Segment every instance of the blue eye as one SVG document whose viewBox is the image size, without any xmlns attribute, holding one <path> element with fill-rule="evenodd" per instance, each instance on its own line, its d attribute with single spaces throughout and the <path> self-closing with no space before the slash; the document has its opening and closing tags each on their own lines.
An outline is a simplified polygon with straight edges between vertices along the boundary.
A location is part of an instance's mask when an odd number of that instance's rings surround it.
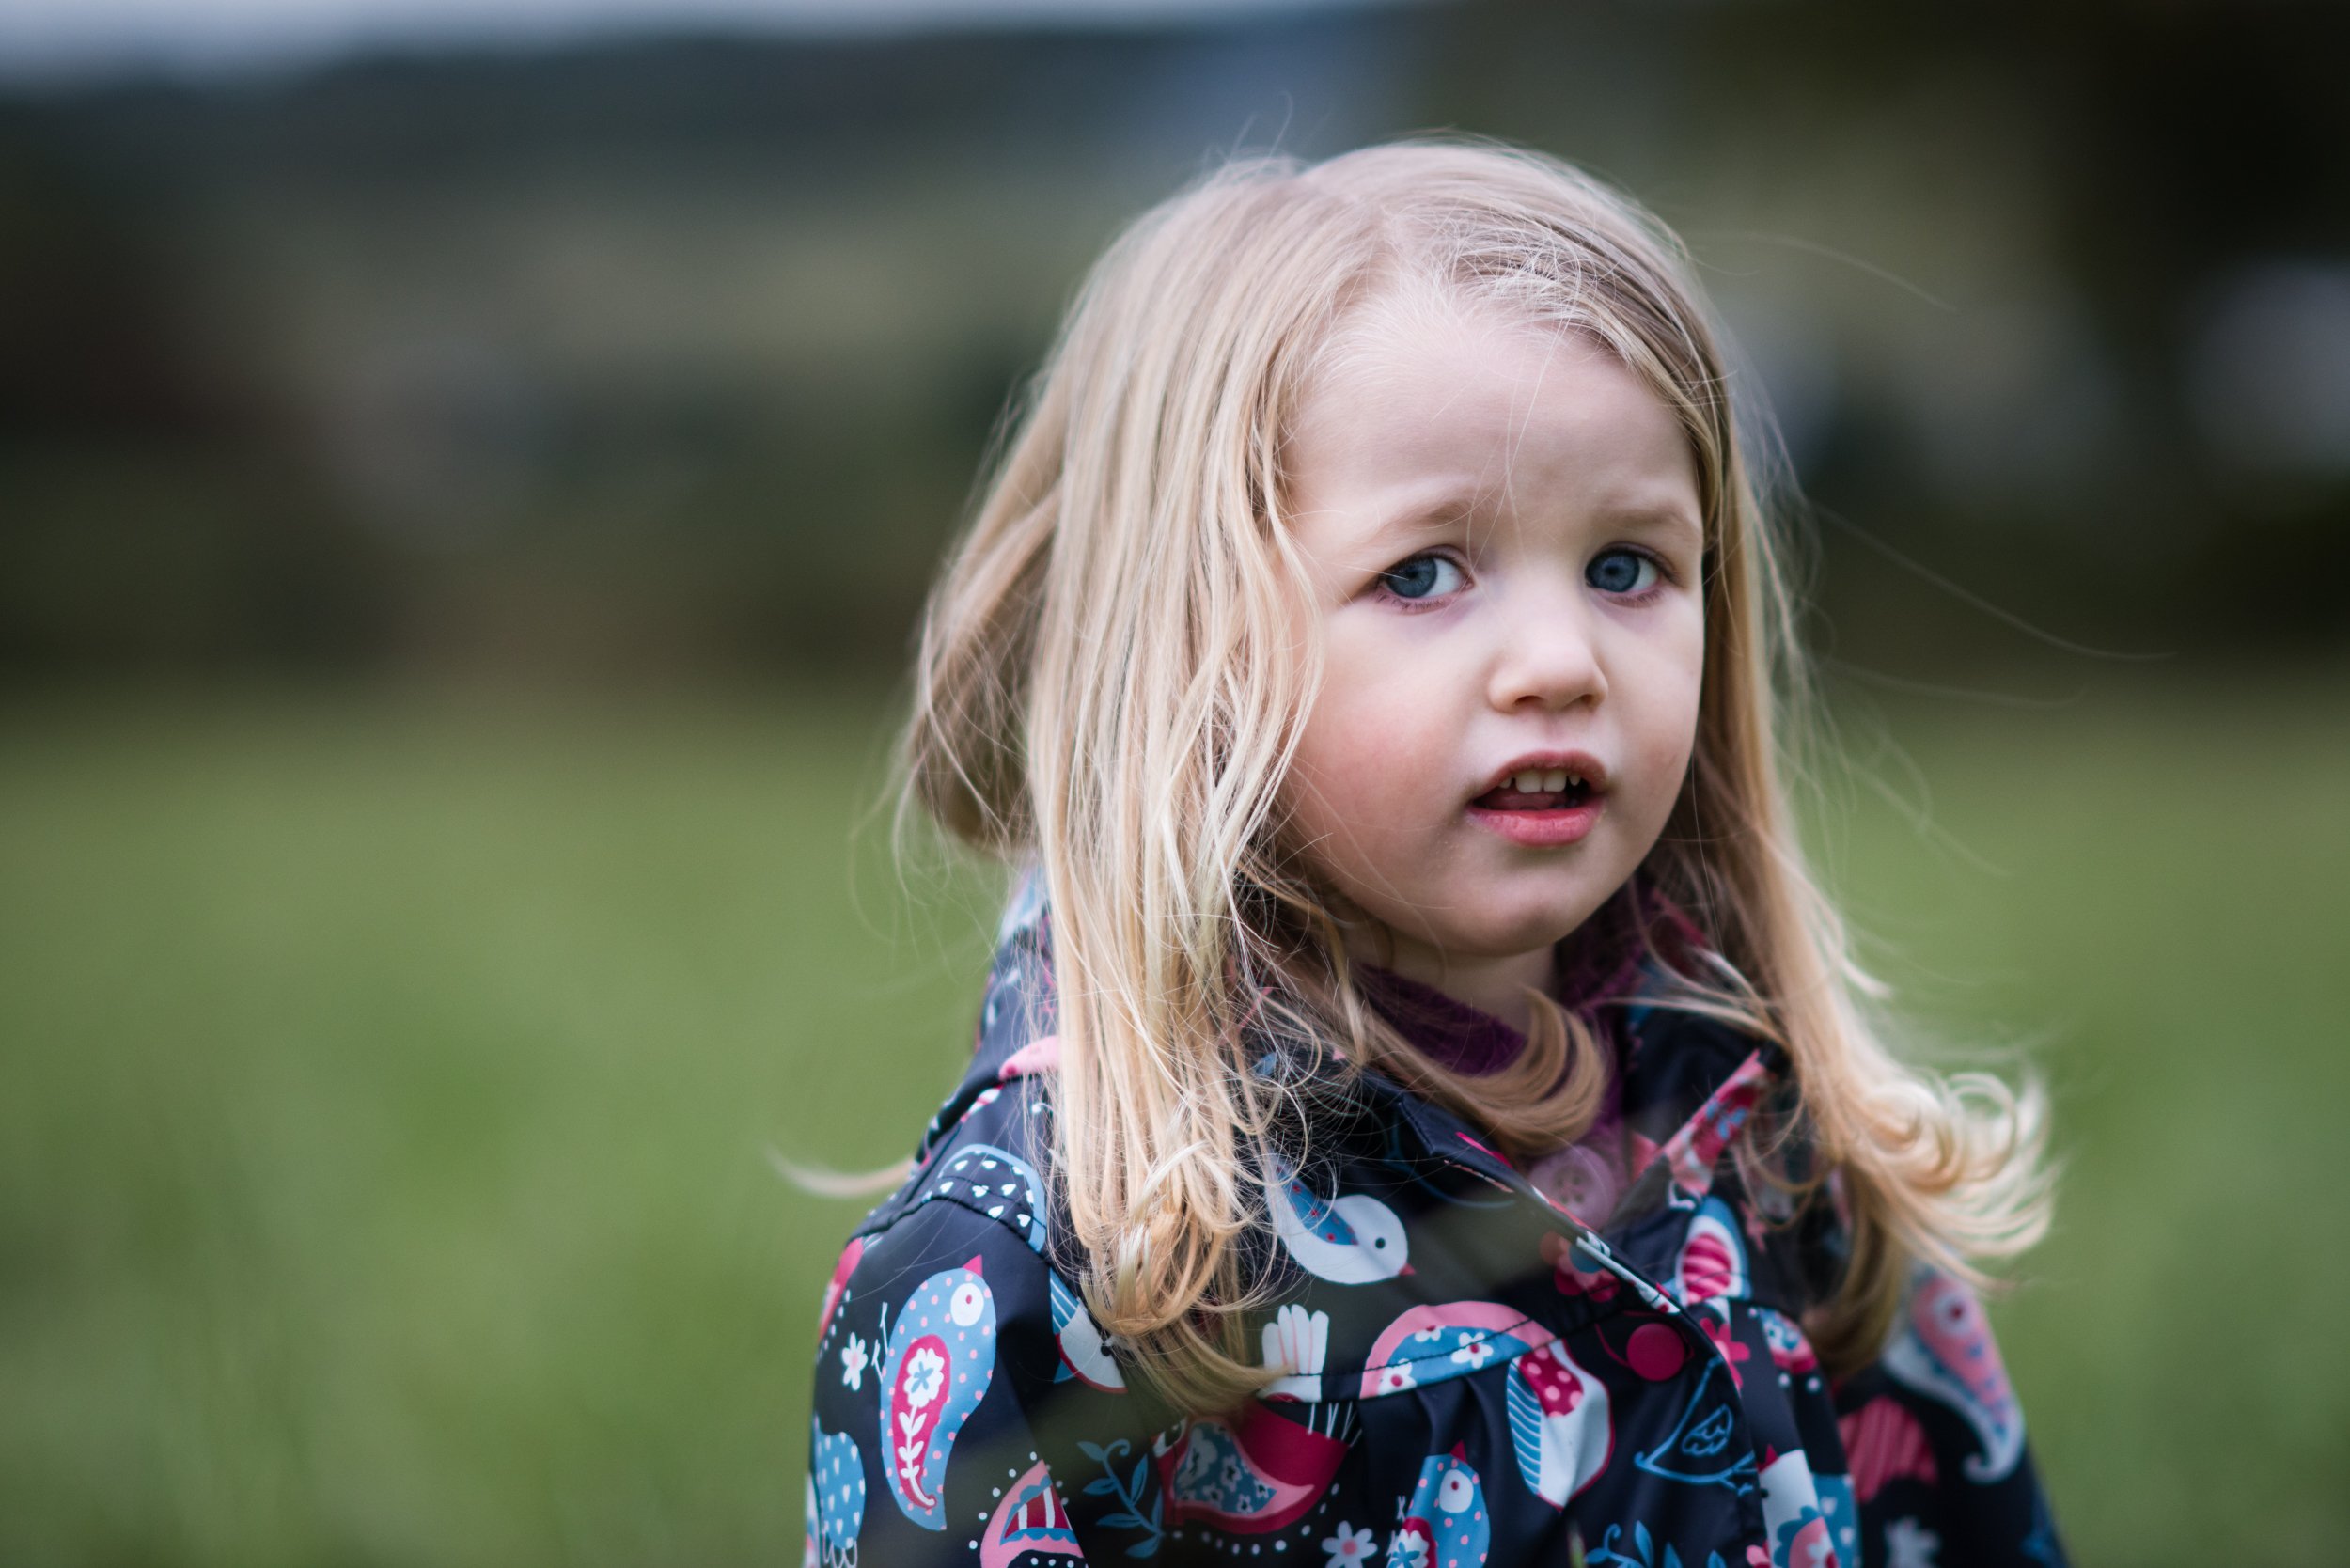
<svg viewBox="0 0 2350 1568">
<path fill-rule="evenodd" d="M 1424 553 L 1407 559 L 1381 573 L 1379 581 L 1390 591 L 1404 600 L 1418 600 L 1452 592 L 1462 585 L 1463 577 L 1459 566 L 1447 557 Z"/>
<path fill-rule="evenodd" d="M 1651 558 L 1635 551 L 1619 548 L 1604 552 L 1591 562 L 1586 572 L 1587 583 L 1604 592 L 1618 595 L 1640 592 L 1654 585 L 1658 569 Z"/>
</svg>

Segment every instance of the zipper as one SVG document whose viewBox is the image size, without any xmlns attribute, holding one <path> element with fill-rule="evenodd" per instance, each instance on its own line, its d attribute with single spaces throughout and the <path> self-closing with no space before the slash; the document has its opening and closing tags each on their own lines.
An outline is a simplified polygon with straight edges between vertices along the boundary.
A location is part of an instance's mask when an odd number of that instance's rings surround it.
<svg viewBox="0 0 2350 1568">
<path fill-rule="evenodd" d="M 1522 1200 L 1536 1206 L 1545 1218 L 1562 1225 L 1571 1246 L 1594 1261 L 1601 1268 L 1631 1288 L 1640 1301 L 1663 1317 L 1675 1323 L 1684 1339 L 1694 1344 L 1702 1356 L 1715 1361 L 1736 1387 L 1735 1373 L 1722 1346 L 1691 1321 L 1690 1309 L 1676 1299 L 1669 1291 L 1621 1258 L 1597 1232 L 1542 1195 L 1522 1173 L 1505 1164 L 1493 1170 L 1446 1152 L 1431 1152 L 1440 1163 L 1489 1181 L 1499 1181 Z"/>
</svg>

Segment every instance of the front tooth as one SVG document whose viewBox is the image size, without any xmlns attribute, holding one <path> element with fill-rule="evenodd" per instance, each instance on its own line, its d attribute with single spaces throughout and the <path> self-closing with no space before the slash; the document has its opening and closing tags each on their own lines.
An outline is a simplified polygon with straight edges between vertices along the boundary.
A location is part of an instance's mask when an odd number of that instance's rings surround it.
<svg viewBox="0 0 2350 1568">
<path fill-rule="evenodd" d="M 1543 787 L 1543 776 L 1539 771 L 1528 770 L 1515 774 L 1512 783 L 1516 792 L 1528 794 L 1539 792 Z"/>
<path fill-rule="evenodd" d="M 1564 770 L 1552 770 L 1544 773 L 1543 779 L 1543 787 L 1545 792 L 1554 793 L 1562 792 L 1566 789 L 1569 776 Z"/>
</svg>

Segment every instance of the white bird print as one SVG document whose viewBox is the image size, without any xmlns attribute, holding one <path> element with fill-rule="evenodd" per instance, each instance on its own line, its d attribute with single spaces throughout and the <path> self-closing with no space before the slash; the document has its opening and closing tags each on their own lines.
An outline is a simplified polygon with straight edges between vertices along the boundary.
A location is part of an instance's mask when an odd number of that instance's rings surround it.
<svg viewBox="0 0 2350 1568">
<path fill-rule="evenodd" d="M 1274 1171 L 1277 1183 L 1270 1205 L 1277 1236 L 1299 1265 L 1314 1277 L 1340 1284 L 1370 1284 L 1409 1273 L 1407 1234 L 1401 1220 L 1387 1205 L 1366 1195 L 1347 1195 L 1329 1200 L 1311 1191 L 1292 1168 L 1277 1164 Z"/>
</svg>

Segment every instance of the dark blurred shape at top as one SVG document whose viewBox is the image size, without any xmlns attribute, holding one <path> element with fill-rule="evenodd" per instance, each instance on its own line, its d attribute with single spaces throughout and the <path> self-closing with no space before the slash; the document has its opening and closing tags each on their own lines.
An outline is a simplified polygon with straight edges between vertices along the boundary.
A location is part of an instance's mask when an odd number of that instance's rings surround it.
<svg viewBox="0 0 2350 1568">
<path fill-rule="evenodd" d="M 518 668 L 588 679 L 799 666 L 895 667 L 932 560 L 963 510 L 989 432 L 1091 258 L 1125 217 L 1234 147 L 1322 154 L 1411 129 L 1454 126 L 1540 145 L 1625 183 L 1690 238 L 1822 513 L 1821 636 L 1841 661 L 1919 674 L 2000 664 L 2029 642 L 1897 561 L 1907 557 L 2059 636 L 2140 651 L 2271 654 L 2344 640 L 2350 599 L 2350 113 L 2326 78 L 2350 26 L 2318 8 L 2121 8 L 2020 24 L 1813 3 L 1330 9 L 1220 25 L 795 42 L 700 38 L 520 54 L 368 58 L 309 75 L 201 88 L 149 82 L 25 96 L 0 105 L 0 668 Z"/>
</svg>

